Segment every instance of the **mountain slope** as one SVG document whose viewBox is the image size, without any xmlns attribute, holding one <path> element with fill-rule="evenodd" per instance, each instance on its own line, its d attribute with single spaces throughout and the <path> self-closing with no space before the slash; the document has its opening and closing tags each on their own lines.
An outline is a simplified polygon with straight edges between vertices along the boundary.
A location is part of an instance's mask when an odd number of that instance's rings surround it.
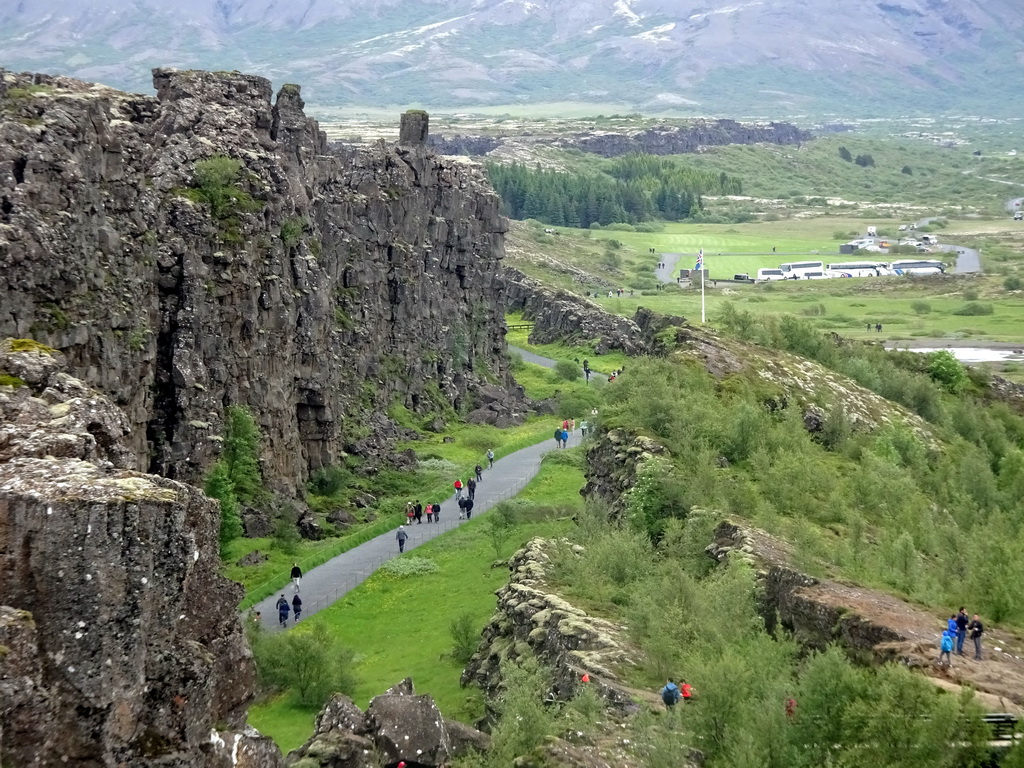
<svg viewBox="0 0 1024 768">
<path fill-rule="evenodd" d="M 15 68 L 54 71 L 125 87 L 148 89 L 148 67 L 167 66 L 242 69 L 278 79 L 303 81 L 310 99 L 321 104 L 379 104 L 420 102 L 430 107 L 572 100 L 713 111 L 777 113 L 797 110 L 884 113 L 986 107 L 989 112 L 1012 112 L 1017 98 L 1012 84 L 1024 47 L 1019 9 L 1012 0 L 892 0 L 888 2 L 821 0 L 707 0 L 691 3 L 663 0 L 311 0 L 296 5 L 272 0 L 182 0 L 172 6 L 151 0 L 22 0 L 0 7 L 0 64 Z"/>
</svg>

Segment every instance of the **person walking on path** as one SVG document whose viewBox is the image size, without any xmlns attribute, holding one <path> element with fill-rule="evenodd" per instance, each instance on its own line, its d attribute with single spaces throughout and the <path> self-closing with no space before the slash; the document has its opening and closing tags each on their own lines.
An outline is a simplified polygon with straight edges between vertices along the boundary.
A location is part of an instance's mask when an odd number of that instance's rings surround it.
<svg viewBox="0 0 1024 768">
<path fill-rule="evenodd" d="M 418 499 L 415 504 L 414 509 L 415 517 L 417 525 L 422 524 L 423 506 Z"/>
<path fill-rule="evenodd" d="M 472 478 L 468 479 L 468 480 L 466 485 L 469 499 L 475 499 L 476 480 Z"/>
<path fill-rule="evenodd" d="M 278 611 L 280 628 L 287 628 L 287 622 L 290 610 L 290 606 L 283 592 L 276 604 Z"/>
<path fill-rule="evenodd" d="M 489 463 L 488 469 L 493 468 L 494 460 L 495 455 L 492 449 L 488 449 L 486 456 Z"/>
<path fill-rule="evenodd" d="M 291 578 L 297 594 L 300 590 L 300 584 L 302 576 L 302 572 L 297 562 L 294 562 L 290 572 Z"/>
<path fill-rule="evenodd" d="M 457 501 L 459 508 L 459 520 L 465 519 L 466 511 L 465 513 L 467 499 L 461 499 Z"/>
<path fill-rule="evenodd" d="M 580 428 L 582 437 L 586 438 L 589 428 L 589 422 L 586 420 L 582 420 L 580 424 Z"/>
<path fill-rule="evenodd" d="M 474 470 L 476 478 L 477 483 L 481 482 L 482 480 L 483 469 L 481 465 L 477 464 Z"/>
<path fill-rule="evenodd" d="M 963 656 L 963 646 L 967 635 L 967 631 L 970 621 L 968 615 L 964 606 L 961 606 L 956 616 L 956 652 L 958 656 Z"/>
<path fill-rule="evenodd" d="M 434 514 L 434 509 L 432 503 L 428 503 L 425 509 L 427 521 L 428 524 L 433 522 Z"/>
<path fill-rule="evenodd" d="M 400 525 L 396 534 L 396 539 L 398 543 L 399 549 L 400 554 L 404 552 L 404 548 L 408 535 L 405 529 L 405 525 Z"/>
<path fill-rule="evenodd" d="M 561 433 L 561 438 L 562 448 L 567 448 L 568 441 L 569 437 L 569 433 L 567 430 L 563 429 Z"/>
<path fill-rule="evenodd" d="M 411 525 L 415 516 L 415 506 L 412 501 L 408 501 L 406 509 L 407 524 Z"/>
<path fill-rule="evenodd" d="M 433 510 L 435 523 L 439 523 L 439 519 L 441 508 L 440 504 L 435 502 L 432 506 Z"/>
<path fill-rule="evenodd" d="M 453 484 L 455 492 L 455 496 L 458 501 L 462 496 L 463 485 L 462 480 L 457 478 Z"/>
<path fill-rule="evenodd" d="M 474 504 L 474 500 L 470 498 L 468 499 L 464 499 L 465 503 L 464 512 L 465 510 L 466 520 L 471 519 L 472 511 Z"/>
<path fill-rule="evenodd" d="M 554 438 L 556 441 L 556 446 L 561 449 L 562 445 L 562 429 L 559 427 L 554 430 Z"/>
<path fill-rule="evenodd" d="M 680 699 L 680 692 L 679 688 L 672 679 L 669 679 L 665 686 L 660 690 L 661 697 L 667 708 L 670 710 L 677 704 Z"/>
<path fill-rule="evenodd" d="M 946 666 L 951 666 L 951 653 L 954 647 L 954 641 L 955 633 L 947 629 L 942 635 L 940 649 L 940 655 L 938 659 L 938 663 L 941 667 L 944 655 L 946 659 Z"/>
<path fill-rule="evenodd" d="M 983 624 L 980 620 L 978 614 L 974 614 L 973 618 L 968 627 L 971 632 L 970 636 L 973 642 L 975 650 L 974 660 L 982 661 L 981 639 L 984 632 L 984 628 Z"/>
<path fill-rule="evenodd" d="M 297 593 L 293 597 L 291 605 L 294 615 L 294 622 L 297 624 L 300 618 L 301 613 L 302 609 L 302 601 L 301 597 Z"/>
</svg>

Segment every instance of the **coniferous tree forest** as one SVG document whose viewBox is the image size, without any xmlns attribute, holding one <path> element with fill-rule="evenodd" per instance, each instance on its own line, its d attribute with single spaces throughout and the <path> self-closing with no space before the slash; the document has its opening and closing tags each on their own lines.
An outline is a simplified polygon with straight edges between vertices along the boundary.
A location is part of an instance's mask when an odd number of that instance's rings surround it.
<svg viewBox="0 0 1024 768">
<path fill-rule="evenodd" d="M 592 224 L 634 223 L 656 219 L 675 221 L 689 218 L 702 209 L 702 194 L 731 195 L 743 193 L 741 180 L 723 173 L 698 170 L 681 165 L 673 159 L 640 154 L 633 154 L 608 162 L 602 170 L 589 173 L 551 171 L 519 164 L 505 165 L 492 163 L 488 165 L 488 174 L 503 203 L 504 213 L 514 219 L 536 219 L 555 226 L 588 227 Z"/>
</svg>

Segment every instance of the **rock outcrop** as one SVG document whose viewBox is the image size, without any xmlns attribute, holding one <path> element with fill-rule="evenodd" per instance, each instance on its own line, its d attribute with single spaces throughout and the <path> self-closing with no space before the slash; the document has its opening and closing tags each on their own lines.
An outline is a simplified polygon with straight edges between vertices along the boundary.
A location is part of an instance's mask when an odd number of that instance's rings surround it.
<svg viewBox="0 0 1024 768">
<path fill-rule="evenodd" d="M 284 85 L 273 102 L 269 80 L 239 73 L 155 70 L 156 99 L 60 77 L 0 72 L 0 336 L 31 337 L 62 351 L 77 378 L 110 396 L 129 418 L 128 447 L 142 470 L 194 482 L 218 453 L 225 404 L 247 405 L 264 433 L 262 470 L 276 490 L 292 491 L 311 471 L 367 448 L 380 434 L 366 430 L 365 416 L 398 401 L 417 413 L 431 410 L 436 402 L 471 406 L 475 389 L 486 381 L 510 387 L 502 328 L 505 303 L 499 274 L 506 222 L 480 169 L 455 158 L 439 158 L 426 149 L 427 115 L 413 112 L 403 118 L 401 144 L 331 152 L 316 123 L 305 116 L 299 86 Z"/>
<path fill-rule="evenodd" d="M 524 319 L 535 322 L 529 338 L 530 343 L 542 344 L 556 341 L 570 343 L 595 341 L 595 353 L 601 354 L 613 350 L 620 350 L 629 355 L 642 355 L 646 349 L 636 324 L 628 319 L 608 312 L 596 304 L 574 293 L 549 287 L 517 270 L 508 268 L 503 271 L 504 289 L 508 311 L 522 311 Z"/>
<path fill-rule="evenodd" d="M 59 355 L 36 344 L 7 340 L 0 349 L 0 419 L 0 761 L 25 768 L 61 765 L 224 768 L 240 765 L 274 768 L 279 752 L 255 732 L 245 730 L 246 709 L 254 693 L 254 667 L 236 610 L 242 588 L 219 575 L 219 506 L 190 485 L 125 469 L 135 461 L 120 442 L 128 434 L 128 422 L 107 399 L 64 372 Z"/>
<path fill-rule="evenodd" d="M 634 153 L 669 155 L 699 152 L 708 147 L 735 144 L 750 144 L 767 143 L 781 145 L 799 145 L 811 139 L 812 134 L 788 123 L 744 124 L 728 119 L 710 121 L 698 120 L 687 126 L 663 126 L 630 132 L 598 131 L 582 132 L 567 136 L 533 135 L 520 135 L 507 139 L 522 143 L 552 144 L 608 157 L 614 157 Z M 430 138 L 430 145 L 442 154 L 482 156 L 495 152 L 506 140 L 500 137 L 463 135 L 437 135 Z"/>
<path fill-rule="evenodd" d="M 345 695 L 336 695 L 323 709 L 316 719 L 313 735 L 303 746 L 289 754 L 286 765 L 296 768 L 376 768 L 379 764 L 395 765 L 402 761 L 411 767 L 443 766 L 453 759 L 470 751 L 485 751 L 489 744 L 489 736 L 467 726 L 444 718 L 430 695 L 416 695 L 412 680 L 408 678 L 383 694 L 372 699 L 365 714 Z"/>
<path fill-rule="evenodd" d="M 620 429 L 612 429 L 598 432 L 595 440 L 590 441 L 587 449 L 585 470 L 586 484 L 580 492 L 586 499 L 597 501 L 604 505 L 611 517 L 617 518 L 625 512 L 627 493 L 635 484 L 638 471 L 643 463 L 666 452 L 664 447 L 655 440 Z"/>
<path fill-rule="evenodd" d="M 477 684 L 492 698 L 501 690 L 501 663 L 532 655 L 552 670 L 552 681 L 549 694 L 552 701 L 565 701 L 574 695 L 584 674 L 610 705 L 624 713 L 638 710 L 632 698 L 635 692 L 622 685 L 617 669 L 632 664 L 629 648 L 621 628 L 605 620 L 591 616 L 550 591 L 545 581 L 550 559 L 546 549 L 556 544 L 542 539 L 533 539 L 514 555 L 509 564 L 511 574 L 508 584 L 497 590 L 498 602 L 496 613 L 484 630 L 480 647 L 463 672 L 462 685 Z"/>
</svg>

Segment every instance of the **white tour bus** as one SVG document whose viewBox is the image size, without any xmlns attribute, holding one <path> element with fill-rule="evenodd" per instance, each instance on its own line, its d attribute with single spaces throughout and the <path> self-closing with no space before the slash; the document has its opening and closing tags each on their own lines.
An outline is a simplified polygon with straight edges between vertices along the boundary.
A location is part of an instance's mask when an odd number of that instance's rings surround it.
<svg viewBox="0 0 1024 768">
<path fill-rule="evenodd" d="M 798 279 L 806 277 L 808 273 L 817 272 L 823 273 L 825 268 L 822 261 L 805 261 L 780 264 L 779 269 L 784 273 L 784 279 Z"/>
<path fill-rule="evenodd" d="M 891 262 L 889 266 L 893 273 L 899 275 L 925 275 L 942 274 L 945 270 L 945 266 L 944 262 L 935 260 L 901 260 Z"/>
<path fill-rule="evenodd" d="M 827 265 L 827 269 L 830 276 L 834 278 L 847 277 L 860 277 L 879 276 L 892 274 L 885 262 L 879 262 L 862 261 L 857 262 L 831 263 Z"/>
<path fill-rule="evenodd" d="M 785 274 L 781 269 L 765 268 L 760 268 L 757 273 L 756 282 L 763 282 L 768 281 L 781 280 L 785 278 Z"/>
</svg>

